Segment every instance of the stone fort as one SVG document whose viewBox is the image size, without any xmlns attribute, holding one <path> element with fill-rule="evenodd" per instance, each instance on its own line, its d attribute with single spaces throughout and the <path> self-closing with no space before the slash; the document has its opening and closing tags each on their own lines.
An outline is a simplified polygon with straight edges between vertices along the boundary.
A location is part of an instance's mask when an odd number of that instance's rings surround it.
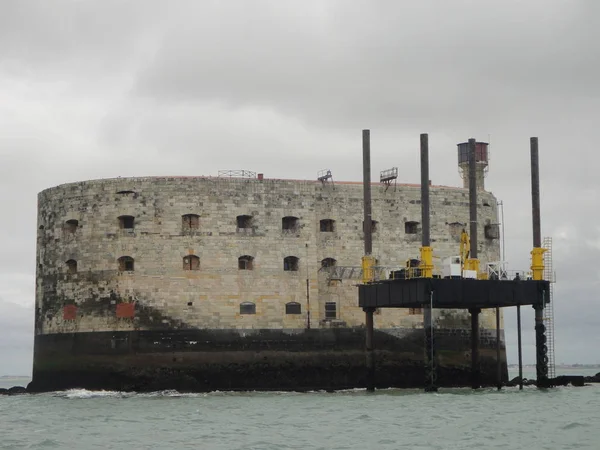
<svg viewBox="0 0 600 450">
<path fill-rule="evenodd" d="M 360 282 L 360 263 L 364 248 L 362 183 L 269 179 L 262 176 L 255 178 L 215 177 L 148 177 L 107 179 L 71 183 L 44 190 L 38 196 L 38 215 L 34 378 L 54 360 L 82 345 L 91 349 L 100 335 L 106 341 L 97 352 L 138 352 L 137 341 L 144 331 L 209 330 L 242 337 L 274 330 L 288 330 L 290 335 L 307 330 L 356 330 L 364 326 L 365 314 L 359 307 L 356 284 Z M 418 258 L 420 245 L 420 185 L 372 183 L 373 251 L 382 277 L 404 266 L 407 259 Z M 458 255 L 460 235 L 469 218 L 468 189 L 431 185 L 431 235 L 436 267 L 445 257 Z M 481 177 L 478 203 L 479 257 L 482 263 L 500 260 L 496 197 L 484 190 Z M 375 328 L 399 337 L 423 327 L 422 310 L 387 309 L 375 313 Z M 434 317 L 437 328 L 469 330 L 468 312 L 439 310 Z M 482 340 L 490 329 L 495 338 L 495 311 L 487 310 L 481 314 Z M 198 341 L 187 337 L 179 347 L 168 344 L 169 352 L 193 350 Z M 164 348 L 164 334 L 143 345 Z"/>
</svg>

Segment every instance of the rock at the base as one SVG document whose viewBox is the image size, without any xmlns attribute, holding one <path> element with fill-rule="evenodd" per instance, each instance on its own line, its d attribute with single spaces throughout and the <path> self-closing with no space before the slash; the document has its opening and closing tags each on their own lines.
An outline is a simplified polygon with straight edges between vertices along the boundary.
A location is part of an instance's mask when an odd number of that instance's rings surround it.
<svg viewBox="0 0 600 450">
<path fill-rule="evenodd" d="M 26 394 L 27 392 L 26 388 L 22 386 L 14 386 L 8 389 L 7 389 L 5 394 L 8 395 L 13 395 Z"/>
</svg>

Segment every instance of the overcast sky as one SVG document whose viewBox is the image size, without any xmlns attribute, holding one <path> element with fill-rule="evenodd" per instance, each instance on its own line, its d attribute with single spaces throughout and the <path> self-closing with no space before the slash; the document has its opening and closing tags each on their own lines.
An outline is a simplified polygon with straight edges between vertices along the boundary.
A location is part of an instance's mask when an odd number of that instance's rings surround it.
<svg viewBox="0 0 600 450">
<path fill-rule="evenodd" d="M 558 362 L 600 363 L 600 309 L 598 302 L 600 248 L 598 153 L 595 138 L 600 115 L 600 33 L 597 26 L 600 3 L 594 0 L 410 1 L 357 0 L 133 1 L 4 0 L 0 17 L 0 196 L 3 214 L 0 228 L 0 374 L 28 374 L 31 370 L 37 192 L 57 184 L 96 178 L 155 175 L 216 175 L 219 169 L 245 169 L 265 173 L 265 177 L 315 179 L 318 169 L 331 168 L 335 180 L 361 180 L 361 129 L 371 128 L 373 179 L 381 170 L 398 165 L 402 182 L 419 182 L 419 133 L 430 133 L 431 178 L 434 184 L 462 185 L 456 165 L 456 144 L 471 137 L 491 141 L 491 161 L 486 186 L 504 203 L 507 257 L 513 269 L 527 268 L 532 243 L 528 137 L 539 136 L 540 150 L 543 236 L 553 236 L 556 283 L 556 356 Z M 526 362 L 534 362 L 533 310 L 524 308 L 524 349 Z M 505 311 L 510 362 L 516 362 L 515 310 Z"/>
</svg>

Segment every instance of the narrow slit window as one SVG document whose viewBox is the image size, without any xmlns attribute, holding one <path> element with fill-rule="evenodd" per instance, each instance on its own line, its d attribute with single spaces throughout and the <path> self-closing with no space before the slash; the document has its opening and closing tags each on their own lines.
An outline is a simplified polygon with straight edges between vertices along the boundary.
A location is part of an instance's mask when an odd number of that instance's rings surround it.
<svg viewBox="0 0 600 450">
<path fill-rule="evenodd" d="M 134 271 L 134 260 L 132 257 L 128 256 L 123 256 L 118 259 L 118 263 L 119 271 L 123 272 L 126 271 Z"/>
<path fill-rule="evenodd" d="M 183 258 L 183 269 L 186 270 L 199 270 L 200 268 L 200 259 L 198 256 L 194 255 L 188 255 Z"/>
<path fill-rule="evenodd" d="M 284 271 L 298 271 L 299 269 L 299 258 L 294 256 L 288 256 L 284 258 Z"/>
<path fill-rule="evenodd" d="M 334 232 L 335 230 L 335 221 L 331 219 L 324 219 L 320 220 L 320 231 L 323 232 Z"/>
<path fill-rule="evenodd" d="M 240 256 L 238 259 L 238 269 L 241 270 L 253 270 L 253 262 L 254 258 L 253 257 L 248 255 L 243 255 L 245 256 Z"/>
<path fill-rule="evenodd" d="M 200 221 L 199 222 L 200 216 L 196 214 L 187 214 L 182 216 L 182 228 L 184 231 L 187 230 L 195 230 L 199 229 Z"/>
<path fill-rule="evenodd" d="M 77 272 L 77 261 L 73 259 L 71 259 L 65 262 L 66 266 L 67 272 L 69 274 L 76 274 Z"/>
<path fill-rule="evenodd" d="M 256 305 L 253 303 L 249 302 L 245 302 L 240 304 L 240 314 L 245 315 L 249 315 L 256 314 Z"/>
<path fill-rule="evenodd" d="M 285 306 L 285 311 L 286 315 L 296 315 L 301 314 L 301 307 L 300 303 L 296 302 L 287 302 Z"/>
</svg>

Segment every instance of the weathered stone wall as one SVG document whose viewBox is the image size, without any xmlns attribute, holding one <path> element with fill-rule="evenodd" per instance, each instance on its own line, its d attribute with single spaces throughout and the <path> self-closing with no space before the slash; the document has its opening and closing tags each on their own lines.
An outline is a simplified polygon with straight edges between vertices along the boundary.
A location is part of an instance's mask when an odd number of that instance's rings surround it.
<svg viewBox="0 0 600 450">
<path fill-rule="evenodd" d="M 362 231 L 363 203 L 362 183 L 337 183 L 333 185 L 307 181 L 187 177 L 166 178 L 153 177 L 98 180 L 62 185 L 39 193 L 36 313 L 36 333 L 43 334 L 70 332 L 148 330 L 160 328 L 241 329 L 304 329 L 307 324 L 307 277 L 309 287 L 311 324 L 313 328 L 335 326 L 361 326 L 364 322 L 364 314 L 357 305 L 357 278 L 330 282 L 320 263 L 325 258 L 334 258 L 339 266 L 359 266 L 364 244 Z M 418 257 L 421 235 L 405 233 L 405 221 L 421 222 L 420 189 L 417 185 L 384 186 L 374 183 L 373 188 L 373 219 L 377 221 L 372 250 L 380 266 L 401 267 L 406 259 Z M 461 188 L 431 186 L 431 237 L 435 255 L 441 258 L 458 254 L 460 224 L 468 224 L 468 191 Z M 484 225 L 497 222 L 497 205 L 492 193 L 479 192 L 479 256 L 482 262 L 499 260 L 499 242 L 485 237 Z M 385 310 L 374 316 L 377 328 L 417 328 L 422 326 L 422 315 L 402 310 Z M 442 313 L 444 327 L 465 328 L 467 315 Z M 199 229 L 183 230 L 181 216 L 186 214 L 199 214 Z M 135 318 L 117 317 L 118 304 L 135 302 Z M 183 270 L 183 257 L 196 254 L 200 260 L 200 270 Z M 299 229 L 293 232 L 281 230 L 284 215 L 299 218 Z M 123 256 L 134 257 L 134 271 L 119 271 L 117 259 Z M 238 230 L 236 220 L 237 215 L 252 215 L 252 230 Z M 283 259 L 287 256 L 299 257 L 299 271 L 284 271 Z M 135 217 L 135 230 L 120 229 L 118 217 L 125 215 Z M 482 328 L 495 328 L 494 311 L 485 311 L 481 317 Z M 253 256 L 253 270 L 238 270 L 238 258 L 244 255 Z M 325 321 L 325 302 L 336 302 L 336 321 Z M 285 305 L 288 301 L 301 303 L 301 315 L 286 314 Z M 334 219 L 335 232 L 320 232 L 321 219 Z M 240 314 L 242 301 L 256 304 L 256 314 Z M 68 273 L 67 260 L 77 261 L 77 273 Z M 75 304 L 75 315 L 70 317 L 63 307 Z M 76 228 L 65 223 L 70 220 L 77 220 Z"/>
</svg>

